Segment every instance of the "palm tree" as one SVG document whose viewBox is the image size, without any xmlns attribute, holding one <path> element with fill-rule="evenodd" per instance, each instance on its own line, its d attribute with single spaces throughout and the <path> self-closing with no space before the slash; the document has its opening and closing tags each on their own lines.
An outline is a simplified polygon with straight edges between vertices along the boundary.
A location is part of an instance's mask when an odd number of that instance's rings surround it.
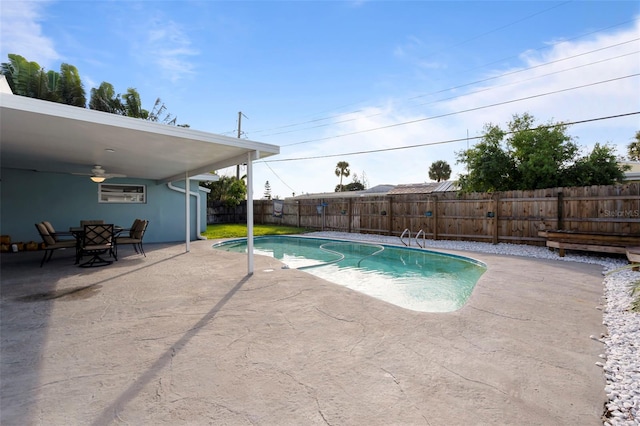
<svg viewBox="0 0 640 426">
<path fill-rule="evenodd" d="M 343 161 L 341 161 L 337 163 L 335 171 L 335 175 L 339 177 L 340 177 L 339 191 L 335 191 L 340 193 L 343 189 L 342 180 L 343 182 L 343 177 L 347 177 L 350 175 L 349 164 L 350 163 Z"/>
<path fill-rule="evenodd" d="M 126 94 L 122 95 L 124 110 L 124 115 L 129 117 L 140 118 L 147 120 L 149 117 L 149 112 L 142 108 L 142 104 L 141 99 L 139 94 L 135 88 L 128 88 Z"/>
<path fill-rule="evenodd" d="M 105 112 L 122 115 L 124 107 L 120 99 L 119 94 L 116 94 L 113 85 L 107 82 L 102 82 L 98 88 L 92 88 L 90 93 L 91 93 L 89 104 L 89 109 Z"/>
<path fill-rule="evenodd" d="M 60 68 L 60 76 L 58 84 L 55 91 L 59 96 L 60 102 L 69 105 L 81 107 L 86 107 L 86 94 L 78 71 L 76 67 L 69 64 L 63 63 Z"/>
<path fill-rule="evenodd" d="M 86 107 L 86 95 L 76 66 L 63 63 L 60 68 L 60 73 L 52 70 L 45 72 L 38 63 L 27 61 L 24 57 L 14 54 L 8 54 L 9 62 L 1 64 L 1 71 L 5 76 L 13 93 L 18 95 L 67 104 L 80 107 Z"/>
<path fill-rule="evenodd" d="M 442 160 L 438 160 L 431 164 L 428 174 L 430 179 L 435 180 L 438 182 L 448 180 L 451 174 L 451 168 L 447 162 Z"/>
<path fill-rule="evenodd" d="M 51 95 L 48 85 L 48 78 L 38 63 L 28 61 L 22 56 L 15 54 L 8 54 L 9 62 L 1 64 L 1 72 L 5 76 L 13 94 L 23 96 L 40 99 L 49 99 Z"/>
</svg>

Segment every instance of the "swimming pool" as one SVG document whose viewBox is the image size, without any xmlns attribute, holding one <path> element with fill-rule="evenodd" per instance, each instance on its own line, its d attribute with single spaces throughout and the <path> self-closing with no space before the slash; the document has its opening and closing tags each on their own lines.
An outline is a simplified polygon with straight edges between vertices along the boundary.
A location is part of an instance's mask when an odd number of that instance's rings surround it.
<svg viewBox="0 0 640 426">
<path fill-rule="evenodd" d="M 419 249 L 376 244 L 306 237 L 278 236 L 254 237 L 254 253 L 272 257 L 283 262 L 286 267 L 300 269 L 329 281 L 410 310 L 425 312 L 450 312 L 461 308 L 469 298 L 477 281 L 487 268 L 485 264 L 471 258 Z M 233 252 L 247 253 L 246 239 L 242 238 L 214 244 L 213 248 Z"/>
</svg>

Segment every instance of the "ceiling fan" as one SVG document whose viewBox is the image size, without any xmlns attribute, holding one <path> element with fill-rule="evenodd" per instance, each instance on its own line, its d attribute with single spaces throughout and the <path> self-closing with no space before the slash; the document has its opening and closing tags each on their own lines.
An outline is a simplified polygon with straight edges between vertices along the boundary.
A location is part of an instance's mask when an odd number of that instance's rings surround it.
<svg viewBox="0 0 640 426">
<path fill-rule="evenodd" d="M 93 182 L 100 183 L 104 181 L 105 179 L 123 177 L 127 176 L 123 174 L 107 173 L 100 165 L 94 165 L 90 173 L 73 173 L 79 175 L 85 175 L 90 176 L 90 178 Z"/>
</svg>

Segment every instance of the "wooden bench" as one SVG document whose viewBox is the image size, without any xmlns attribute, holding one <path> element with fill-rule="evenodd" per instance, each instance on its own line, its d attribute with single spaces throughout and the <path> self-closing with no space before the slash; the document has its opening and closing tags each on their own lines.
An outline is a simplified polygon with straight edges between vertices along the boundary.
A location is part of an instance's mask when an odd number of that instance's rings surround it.
<svg viewBox="0 0 640 426">
<path fill-rule="evenodd" d="M 632 248 L 640 245 L 640 234 L 625 234 L 595 233 L 576 231 L 554 230 L 538 231 L 539 236 L 546 238 L 546 245 L 551 250 L 558 249 L 559 257 L 564 257 L 566 249 L 575 250 L 617 254 L 628 254 L 627 248 Z M 631 251 L 635 254 L 635 249 Z"/>
</svg>

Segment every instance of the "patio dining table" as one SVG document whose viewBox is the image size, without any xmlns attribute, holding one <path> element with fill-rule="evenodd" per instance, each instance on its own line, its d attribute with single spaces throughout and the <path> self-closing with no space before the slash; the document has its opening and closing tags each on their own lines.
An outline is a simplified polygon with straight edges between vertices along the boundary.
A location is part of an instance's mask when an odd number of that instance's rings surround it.
<svg viewBox="0 0 640 426">
<path fill-rule="evenodd" d="M 76 241 L 76 249 L 75 264 L 79 264 L 80 260 L 80 256 L 82 248 L 82 244 L 84 237 L 84 227 L 80 226 L 81 227 L 70 227 L 68 231 L 72 234 Z M 124 231 L 128 231 L 128 229 L 118 225 L 114 225 L 113 241 L 112 244 L 115 244 L 115 238 Z"/>
</svg>

